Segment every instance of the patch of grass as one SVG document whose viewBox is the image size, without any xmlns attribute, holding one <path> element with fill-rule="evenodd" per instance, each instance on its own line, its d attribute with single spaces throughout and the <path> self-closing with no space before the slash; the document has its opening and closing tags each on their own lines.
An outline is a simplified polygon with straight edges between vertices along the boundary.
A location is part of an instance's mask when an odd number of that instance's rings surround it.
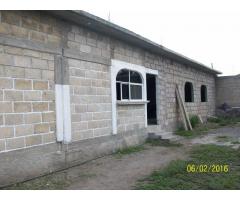
<svg viewBox="0 0 240 200">
<path fill-rule="evenodd" d="M 56 173 L 48 175 L 38 178 L 24 182 L 15 184 L 11 186 L 4 188 L 6 190 L 61 190 L 65 188 L 70 185 L 71 181 L 66 178 L 66 175 L 67 174 L 59 172 L 61 173 Z"/>
<path fill-rule="evenodd" d="M 236 141 L 233 141 L 230 143 L 235 144 L 240 144 L 240 143 L 237 139 Z"/>
<path fill-rule="evenodd" d="M 193 129 L 194 128 L 200 123 L 200 120 L 198 116 L 197 115 L 193 115 L 189 117 L 191 118 L 189 119 Z"/>
<path fill-rule="evenodd" d="M 202 135 L 206 133 L 207 133 L 207 132 L 210 128 L 206 125 L 208 124 L 200 124 L 192 130 L 190 131 L 191 130 L 186 130 L 182 129 L 182 128 L 177 130 L 175 133 L 177 135 L 190 138 Z"/>
<path fill-rule="evenodd" d="M 218 136 L 216 137 L 218 142 L 226 142 L 230 140 L 230 137 L 228 136 Z"/>
<path fill-rule="evenodd" d="M 212 118 L 208 118 L 208 122 L 216 123 L 220 126 L 231 126 L 239 124 L 240 120 L 240 117 L 220 117 L 214 118 L 210 117 Z"/>
<path fill-rule="evenodd" d="M 117 150 L 114 154 L 115 155 L 118 157 L 122 157 L 122 156 L 134 153 L 136 153 L 145 149 L 144 145 L 140 145 L 138 146 L 134 146 L 121 149 Z"/>
<path fill-rule="evenodd" d="M 240 151 L 225 146 L 207 145 L 202 145 L 194 148 L 191 152 L 191 156 L 190 160 L 179 160 L 171 162 L 167 167 L 162 170 L 155 171 L 151 175 L 146 178 L 139 181 L 136 186 L 136 189 L 158 190 L 161 189 L 222 189 L 240 189 L 240 168 L 239 164 L 240 156 Z M 198 165 L 202 164 L 211 165 L 229 165 L 229 171 L 227 172 L 216 173 L 210 172 L 200 173 L 191 173 L 187 172 L 187 164 L 193 164 Z"/>
<path fill-rule="evenodd" d="M 206 134 L 209 130 L 214 129 L 220 128 L 224 126 L 234 126 L 239 125 L 240 119 L 240 118 L 227 117 L 223 118 L 224 117 L 214 118 L 209 118 L 206 123 L 201 124 L 196 122 L 194 122 L 198 120 L 194 117 L 192 119 L 194 126 L 193 130 L 184 130 L 182 127 L 178 129 L 175 133 L 177 135 L 186 137 L 191 138 L 202 135 Z M 198 119 L 199 121 L 199 118 Z M 190 120 L 191 122 L 191 119 Z M 192 122 L 191 123 L 192 125 Z"/>
<path fill-rule="evenodd" d="M 150 144 L 152 146 L 157 146 L 172 147 L 178 147 L 182 146 L 182 144 L 169 141 L 169 140 L 153 139 L 147 139 L 146 142 L 146 144 Z"/>
</svg>

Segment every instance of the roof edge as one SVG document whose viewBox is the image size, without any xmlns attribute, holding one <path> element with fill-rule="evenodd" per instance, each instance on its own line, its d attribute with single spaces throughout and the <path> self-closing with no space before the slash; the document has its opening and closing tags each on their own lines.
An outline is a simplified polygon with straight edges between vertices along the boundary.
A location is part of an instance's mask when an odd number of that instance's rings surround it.
<svg viewBox="0 0 240 200">
<path fill-rule="evenodd" d="M 70 21 L 77 24 L 112 37 L 125 41 L 145 49 L 153 53 L 159 54 L 173 60 L 197 69 L 199 69 L 209 73 L 217 75 L 218 74 L 223 74 L 219 71 L 211 68 L 203 64 L 176 52 L 156 43 L 142 36 L 120 26 L 96 16 L 84 11 L 68 10 L 67 11 L 61 10 L 54 10 L 50 11 L 44 11 L 50 14 L 65 20 Z"/>
</svg>

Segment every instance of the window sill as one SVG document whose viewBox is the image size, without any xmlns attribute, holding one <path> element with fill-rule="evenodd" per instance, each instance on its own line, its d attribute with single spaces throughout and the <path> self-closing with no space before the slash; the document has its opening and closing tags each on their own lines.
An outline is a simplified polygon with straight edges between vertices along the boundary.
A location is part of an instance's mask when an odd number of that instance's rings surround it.
<svg viewBox="0 0 240 200">
<path fill-rule="evenodd" d="M 118 99 L 117 104 L 118 105 L 143 105 L 149 103 L 149 101 L 145 101 L 141 100 L 137 101 L 119 101 Z"/>
</svg>

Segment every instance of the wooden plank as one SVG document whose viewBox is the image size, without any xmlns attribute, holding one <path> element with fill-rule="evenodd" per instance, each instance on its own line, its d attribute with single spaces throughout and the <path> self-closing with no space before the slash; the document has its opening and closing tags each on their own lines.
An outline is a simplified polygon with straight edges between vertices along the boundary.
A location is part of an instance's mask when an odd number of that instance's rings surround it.
<svg viewBox="0 0 240 200">
<path fill-rule="evenodd" d="M 184 128 L 186 130 L 188 130 L 188 128 L 186 120 L 183 109 L 181 101 L 181 97 L 179 93 L 177 86 L 176 89 L 176 95 L 180 110 L 180 112 L 182 116 Z"/>
<path fill-rule="evenodd" d="M 188 126 L 189 129 L 192 130 L 192 128 L 189 118 L 189 116 L 186 110 L 185 105 L 182 99 L 180 94 L 178 85 L 176 83 L 176 89 L 177 95 L 179 99 L 180 105 L 182 107 L 184 118 L 186 122 L 185 122 Z"/>
</svg>

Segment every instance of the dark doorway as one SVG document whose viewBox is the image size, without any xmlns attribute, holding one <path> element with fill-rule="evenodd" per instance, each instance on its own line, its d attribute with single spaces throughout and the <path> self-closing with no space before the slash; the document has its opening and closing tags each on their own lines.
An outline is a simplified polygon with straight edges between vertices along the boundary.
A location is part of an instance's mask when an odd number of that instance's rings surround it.
<svg viewBox="0 0 240 200">
<path fill-rule="evenodd" d="M 156 103 L 156 79 L 155 75 L 148 74 L 146 75 L 147 83 L 147 100 L 150 102 L 147 105 L 147 116 L 148 124 L 151 125 L 156 125 L 157 123 Z"/>
</svg>

